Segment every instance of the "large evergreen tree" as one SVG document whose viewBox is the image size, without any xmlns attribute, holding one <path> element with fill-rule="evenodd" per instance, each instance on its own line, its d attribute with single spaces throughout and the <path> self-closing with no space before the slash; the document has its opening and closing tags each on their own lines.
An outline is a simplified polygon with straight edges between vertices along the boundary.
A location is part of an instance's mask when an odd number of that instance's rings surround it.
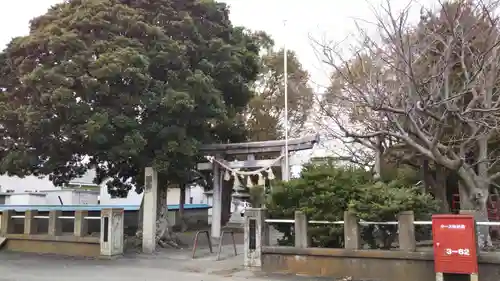
<svg viewBox="0 0 500 281">
<path fill-rule="evenodd" d="M 229 20 L 227 6 L 213 1 L 187 0 L 158 0 L 154 1 L 134 0 L 74 0 L 53 6 L 46 14 L 31 20 L 29 35 L 13 39 L 0 55 L 0 101 L 1 159 L 0 172 L 12 175 L 49 175 L 55 184 L 62 184 L 92 168 L 97 170 L 96 183 L 110 177 L 110 192 L 125 194 L 133 185 L 142 189 L 144 167 L 153 165 L 169 181 L 183 181 L 198 159 L 200 143 L 239 141 L 244 139 L 244 126 L 235 121 L 252 97 L 252 91 L 247 86 L 257 78 L 259 48 L 243 29 L 233 27 Z"/>
</svg>

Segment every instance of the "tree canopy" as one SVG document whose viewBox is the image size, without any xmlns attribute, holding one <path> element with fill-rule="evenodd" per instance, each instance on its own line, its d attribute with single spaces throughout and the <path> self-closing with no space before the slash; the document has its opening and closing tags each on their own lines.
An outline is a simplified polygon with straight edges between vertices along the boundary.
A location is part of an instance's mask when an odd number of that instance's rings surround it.
<svg viewBox="0 0 500 281">
<path fill-rule="evenodd" d="M 56 185 L 65 183 L 92 168 L 96 168 L 97 174 L 96 183 L 111 177 L 110 192 L 124 194 L 134 185 L 140 190 L 143 184 L 143 168 L 152 165 L 169 180 L 182 180 L 197 161 L 200 143 L 240 141 L 245 139 L 244 126 L 236 118 L 246 107 L 253 94 L 250 86 L 257 77 L 259 69 L 259 47 L 244 29 L 233 26 L 228 17 L 229 11 L 225 5 L 214 1 L 175 0 L 142 1 L 138 0 L 72 0 L 52 7 L 43 15 L 31 21 L 29 35 L 12 39 L 0 56 L 0 138 L 1 156 L 0 172 L 18 176 L 35 175 L 48 175 Z"/>
</svg>

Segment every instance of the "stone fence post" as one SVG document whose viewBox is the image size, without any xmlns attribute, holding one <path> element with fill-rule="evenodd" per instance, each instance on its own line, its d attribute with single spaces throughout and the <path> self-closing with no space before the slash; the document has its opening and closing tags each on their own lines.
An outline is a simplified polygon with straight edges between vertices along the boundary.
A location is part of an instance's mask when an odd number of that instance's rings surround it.
<svg viewBox="0 0 500 281">
<path fill-rule="evenodd" d="M 62 224 L 60 219 L 58 218 L 61 216 L 62 212 L 61 210 L 51 210 L 49 211 L 48 230 L 48 235 L 51 236 L 60 236 L 62 233 Z"/>
<path fill-rule="evenodd" d="M 414 224 L 414 215 L 413 211 L 407 211 L 401 212 L 398 216 L 398 228 L 399 246 L 400 250 L 407 251 L 415 251 L 416 249 L 415 229 Z M 346 249 L 355 250 L 361 249 L 361 235 L 359 220 L 355 214 L 346 211 L 344 214 L 344 241 Z"/>
<path fill-rule="evenodd" d="M 38 229 L 37 222 L 35 218 L 36 215 L 38 215 L 38 211 L 36 210 L 27 210 L 25 211 L 24 224 L 24 234 L 28 235 L 32 235 L 37 233 Z"/>
<path fill-rule="evenodd" d="M 3 236 L 13 233 L 14 223 L 12 222 L 12 218 L 11 218 L 14 213 L 14 210 L 3 210 L 0 222 L 0 235 Z"/>
<path fill-rule="evenodd" d="M 102 209 L 101 212 L 100 251 L 101 256 L 113 256 L 122 255 L 124 250 L 124 209 L 115 208 L 111 209 Z"/>
<path fill-rule="evenodd" d="M 88 216 L 88 211 L 78 210 L 76 210 L 74 216 L 74 236 L 79 237 L 83 237 L 88 234 L 88 221 L 84 218 Z"/>
<path fill-rule="evenodd" d="M 413 211 L 407 211 L 401 212 L 398 216 L 398 224 L 399 246 L 400 250 L 407 251 L 416 251 L 415 227 L 414 226 L 414 215 Z"/>
<path fill-rule="evenodd" d="M 294 227 L 295 239 L 295 247 L 298 248 L 306 248 L 309 246 L 308 227 L 308 221 L 306 215 L 301 211 L 295 211 Z"/>
<path fill-rule="evenodd" d="M 355 214 L 347 211 L 344 211 L 344 244 L 346 249 L 353 250 L 357 250 L 361 248 L 361 240 L 359 220 Z"/>
<path fill-rule="evenodd" d="M 269 238 L 269 230 L 268 226 L 265 221 L 267 217 L 267 210 L 262 208 L 250 208 L 245 211 L 244 230 L 244 267 L 260 267 L 262 264 L 262 247 L 267 245 Z"/>
</svg>

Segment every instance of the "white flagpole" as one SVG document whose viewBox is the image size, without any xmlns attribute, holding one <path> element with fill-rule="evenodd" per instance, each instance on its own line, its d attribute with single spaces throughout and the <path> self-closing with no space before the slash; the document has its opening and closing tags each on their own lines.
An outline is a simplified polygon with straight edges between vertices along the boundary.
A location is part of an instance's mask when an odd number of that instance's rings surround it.
<svg viewBox="0 0 500 281">
<path fill-rule="evenodd" d="M 288 53 L 286 43 L 287 33 L 286 20 L 284 20 L 284 32 L 285 36 L 284 45 L 284 62 L 283 60 L 284 66 L 284 119 L 285 127 L 284 125 L 285 131 L 285 161 L 286 173 L 285 177 L 288 181 L 290 174 L 289 158 L 288 143 L 288 132 L 289 128 L 288 123 L 288 80 L 287 73 L 288 75 L 287 68 L 287 57 Z"/>
</svg>

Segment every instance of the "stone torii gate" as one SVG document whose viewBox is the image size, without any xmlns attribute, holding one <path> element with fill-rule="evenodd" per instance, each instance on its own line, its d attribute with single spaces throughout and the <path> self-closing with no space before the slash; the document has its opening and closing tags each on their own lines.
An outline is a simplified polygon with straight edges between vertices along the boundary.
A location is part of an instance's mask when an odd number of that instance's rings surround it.
<svg viewBox="0 0 500 281">
<path fill-rule="evenodd" d="M 258 168 L 273 166 L 277 166 L 281 167 L 282 180 L 289 180 L 290 176 L 290 167 L 287 167 L 283 158 L 278 162 L 272 159 L 260 160 L 255 159 L 255 155 L 266 153 L 278 153 L 284 156 L 285 152 L 286 140 L 274 140 L 272 141 L 265 141 L 241 143 L 221 144 L 208 144 L 201 147 L 202 153 L 207 156 L 214 156 L 219 160 L 224 160 L 227 156 L 246 155 L 247 160 L 241 161 L 228 161 L 224 164 L 233 169 Z M 156 233 L 157 229 L 156 220 L 158 196 L 158 189 L 157 174 L 152 167 L 146 167 L 145 172 L 144 207 L 142 224 L 142 238 L 143 252 L 148 253 L 152 253 L 156 247 Z M 221 231 L 222 209 L 222 181 L 223 175 L 218 164 L 214 164 L 207 162 L 197 164 L 197 169 L 201 171 L 206 170 L 212 170 L 213 178 L 213 196 L 212 217 L 211 232 L 212 238 L 220 238 Z M 303 137 L 288 140 L 288 152 L 294 152 L 313 148 L 315 144 L 319 142 L 319 135 L 311 135 Z"/>
</svg>

